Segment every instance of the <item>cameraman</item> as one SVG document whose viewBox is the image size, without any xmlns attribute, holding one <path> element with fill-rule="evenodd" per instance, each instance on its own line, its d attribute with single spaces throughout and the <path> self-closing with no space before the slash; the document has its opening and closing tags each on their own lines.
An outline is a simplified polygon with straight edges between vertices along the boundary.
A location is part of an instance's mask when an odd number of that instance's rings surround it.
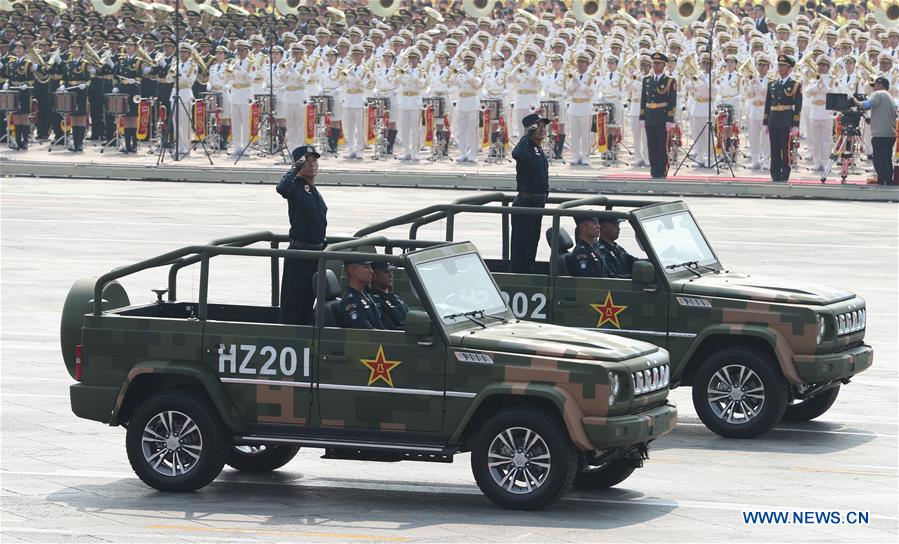
<svg viewBox="0 0 899 544">
<path fill-rule="evenodd" d="M 872 84 L 874 92 L 863 103 L 852 97 L 852 102 L 861 109 L 871 110 L 870 119 L 870 125 L 872 137 L 873 161 L 879 185 L 888 185 L 892 182 L 893 176 L 892 156 L 896 140 L 896 129 L 897 115 L 896 106 L 889 92 L 889 81 L 884 77 L 877 77 Z"/>
</svg>

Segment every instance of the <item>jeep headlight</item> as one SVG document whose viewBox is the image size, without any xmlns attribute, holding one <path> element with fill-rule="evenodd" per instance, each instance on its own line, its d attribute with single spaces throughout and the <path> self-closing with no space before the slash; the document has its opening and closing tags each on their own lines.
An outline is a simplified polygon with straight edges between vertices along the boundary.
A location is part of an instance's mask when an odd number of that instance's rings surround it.
<svg viewBox="0 0 899 544">
<path fill-rule="evenodd" d="M 613 406 L 620 392 L 620 380 L 618 375 L 613 372 L 609 371 L 608 375 L 610 387 L 609 392 L 609 407 Z"/>
<path fill-rule="evenodd" d="M 817 315 L 817 328 L 816 343 L 819 344 L 821 343 L 825 335 L 826 331 L 826 325 L 824 317 L 821 315 Z"/>
</svg>

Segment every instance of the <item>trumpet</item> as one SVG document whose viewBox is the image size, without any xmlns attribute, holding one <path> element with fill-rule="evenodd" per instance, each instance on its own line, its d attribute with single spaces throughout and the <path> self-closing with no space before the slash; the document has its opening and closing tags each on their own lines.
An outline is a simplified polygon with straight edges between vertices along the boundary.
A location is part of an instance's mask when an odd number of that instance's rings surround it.
<svg viewBox="0 0 899 544">
<path fill-rule="evenodd" d="M 53 65 L 57 62 L 61 54 L 61 52 L 60 48 L 56 48 L 51 55 L 49 61 L 48 59 L 47 64 L 52 66 Z"/>
<path fill-rule="evenodd" d="M 154 60 L 153 60 L 142 46 L 138 46 L 135 53 L 136 57 L 150 64 L 155 64 Z"/>
<path fill-rule="evenodd" d="M 47 62 L 43 59 L 40 53 L 36 49 L 36 47 L 33 43 L 28 50 L 26 55 L 28 60 L 44 69 L 47 65 Z"/>
</svg>

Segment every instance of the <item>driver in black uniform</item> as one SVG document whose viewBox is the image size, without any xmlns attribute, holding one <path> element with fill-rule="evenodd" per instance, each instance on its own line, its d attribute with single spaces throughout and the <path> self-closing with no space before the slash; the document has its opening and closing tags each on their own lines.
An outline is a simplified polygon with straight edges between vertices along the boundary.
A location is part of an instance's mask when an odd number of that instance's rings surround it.
<svg viewBox="0 0 899 544">
<path fill-rule="evenodd" d="M 607 272 L 603 277 L 627 277 L 631 275 L 634 262 L 638 259 L 630 254 L 616 242 L 620 234 L 620 228 L 619 224 L 623 219 L 605 217 L 599 220 L 599 238 L 594 246 L 606 266 Z"/>
<path fill-rule="evenodd" d="M 380 313 L 384 328 L 392 330 L 405 330 L 405 320 L 408 308 L 405 302 L 393 291 L 394 285 L 394 275 L 393 271 L 396 267 L 387 263 L 379 262 L 372 265 L 373 273 L 369 295 L 376 305 Z"/>
</svg>

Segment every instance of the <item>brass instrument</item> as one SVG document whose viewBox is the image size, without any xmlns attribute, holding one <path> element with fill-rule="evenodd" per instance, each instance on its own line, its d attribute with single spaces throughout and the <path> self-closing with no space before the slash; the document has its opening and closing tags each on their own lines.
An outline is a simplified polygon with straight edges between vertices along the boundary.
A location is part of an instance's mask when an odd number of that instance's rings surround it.
<svg viewBox="0 0 899 544">
<path fill-rule="evenodd" d="M 144 46 L 139 46 L 136 48 L 135 55 L 136 57 L 150 64 L 156 65 L 154 61 L 149 55 L 143 47 Z"/>
<path fill-rule="evenodd" d="M 639 26 L 639 22 L 632 16 L 623 9 L 619 9 L 617 13 L 620 17 L 635 27 Z M 669 17 L 671 13 L 672 13 L 669 9 Z"/>
<path fill-rule="evenodd" d="M 492 14 L 497 0 L 463 0 L 462 5 L 463 10 L 467 16 L 474 18 L 484 17 L 488 17 Z"/>
<path fill-rule="evenodd" d="M 799 12 L 800 4 L 800 0 L 766 0 L 764 4 L 766 17 L 775 24 L 785 24 L 790 25 L 795 19 Z"/>
<path fill-rule="evenodd" d="M 737 69 L 737 72 L 747 79 L 755 79 L 758 75 L 758 71 L 754 65 L 752 57 L 740 64 Z"/>
<path fill-rule="evenodd" d="M 198 67 L 200 72 L 208 72 L 208 67 L 207 65 L 194 47 L 191 47 L 191 55 Z"/>
<path fill-rule="evenodd" d="M 875 18 L 879 23 L 888 28 L 899 24 L 899 0 L 880 0 L 880 2 L 876 4 L 872 11 Z"/>
<path fill-rule="evenodd" d="M 125 4 L 125 0 L 89 0 L 93 8 L 102 15 L 112 15 L 118 12 Z"/>
<path fill-rule="evenodd" d="M 56 48 L 51 55 L 50 58 L 47 62 L 47 64 L 51 66 L 55 64 L 58 60 L 61 54 L 61 52 L 60 48 Z"/>
<path fill-rule="evenodd" d="M 370 11 L 375 15 L 382 18 L 388 18 L 394 15 L 401 8 L 401 0 L 367 0 L 366 3 Z M 280 2 L 285 0 L 276 0 Z"/>
<path fill-rule="evenodd" d="M 38 52 L 34 43 L 32 43 L 26 54 L 26 58 L 34 64 L 44 69 L 47 65 L 47 63 L 41 56 L 40 52 Z"/>
<path fill-rule="evenodd" d="M 607 0 L 572 0 L 570 8 L 579 22 L 584 22 L 601 19 L 607 8 Z"/>
<path fill-rule="evenodd" d="M 718 7 L 720 15 L 723 15 L 725 20 L 730 22 L 731 26 L 739 28 L 740 22 L 740 18 L 730 10 L 722 6 Z"/>
<path fill-rule="evenodd" d="M 684 27 L 688 26 L 699 19 L 703 12 L 702 6 L 700 6 L 697 0 L 667 0 L 667 13 L 669 18 L 680 26 Z"/>
</svg>

